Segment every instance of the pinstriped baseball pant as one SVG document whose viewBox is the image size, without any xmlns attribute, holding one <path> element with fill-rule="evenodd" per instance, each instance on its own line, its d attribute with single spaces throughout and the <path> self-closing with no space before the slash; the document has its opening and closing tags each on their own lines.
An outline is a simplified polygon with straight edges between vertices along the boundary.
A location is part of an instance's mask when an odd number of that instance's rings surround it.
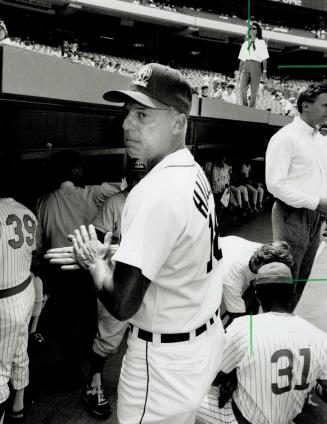
<svg viewBox="0 0 327 424">
<path fill-rule="evenodd" d="M 119 321 L 110 314 L 103 305 L 99 299 L 97 299 L 97 308 L 98 330 L 93 342 L 93 351 L 97 354 L 102 357 L 106 357 L 108 355 L 116 352 L 123 338 L 128 325 L 127 321 Z"/>
<path fill-rule="evenodd" d="M 0 403 L 2 403 L 9 397 L 9 390 L 8 383 L 10 380 L 15 390 L 20 390 L 27 386 L 29 382 L 29 360 L 27 352 L 28 338 L 28 327 L 32 312 L 35 298 L 34 286 L 31 282 L 28 287 L 22 292 L 10 297 L 0 299 Z"/>
</svg>

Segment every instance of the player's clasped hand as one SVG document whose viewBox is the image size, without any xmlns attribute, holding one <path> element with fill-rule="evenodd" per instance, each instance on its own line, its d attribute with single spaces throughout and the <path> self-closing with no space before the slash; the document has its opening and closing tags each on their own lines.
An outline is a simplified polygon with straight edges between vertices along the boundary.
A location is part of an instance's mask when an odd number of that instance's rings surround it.
<svg viewBox="0 0 327 424">
<path fill-rule="evenodd" d="M 60 248 L 49 249 L 44 257 L 51 260 L 49 261 L 54 264 L 59 264 L 63 270 L 88 269 L 93 265 L 94 265 L 100 260 L 104 260 L 110 257 L 110 250 L 112 233 L 107 233 L 105 237 L 104 243 L 102 243 L 98 240 L 94 226 L 92 224 L 87 228 L 83 225 L 78 229 L 74 230 L 74 235 L 69 235 L 68 238 L 73 242 L 73 246 Z"/>
</svg>

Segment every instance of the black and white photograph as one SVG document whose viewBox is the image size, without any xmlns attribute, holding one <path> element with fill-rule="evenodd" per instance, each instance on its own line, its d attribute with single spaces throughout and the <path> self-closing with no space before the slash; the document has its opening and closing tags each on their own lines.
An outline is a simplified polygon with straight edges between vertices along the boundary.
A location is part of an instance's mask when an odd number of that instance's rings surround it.
<svg viewBox="0 0 327 424">
<path fill-rule="evenodd" d="M 0 424 L 327 424 L 327 0 L 0 0 Z"/>
</svg>

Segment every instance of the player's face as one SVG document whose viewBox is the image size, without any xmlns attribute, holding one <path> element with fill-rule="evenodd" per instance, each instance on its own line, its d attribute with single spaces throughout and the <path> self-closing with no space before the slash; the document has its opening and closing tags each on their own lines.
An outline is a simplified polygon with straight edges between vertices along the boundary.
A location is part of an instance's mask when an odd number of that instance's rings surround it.
<svg viewBox="0 0 327 424">
<path fill-rule="evenodd" d="M 174 110 L 161 110 L 148 108 L 136 103 L 125 103 L 126 116 L 123 124 L 124 134 L 124 140 L 128 155 L 132 158 L 140 159 L 143 163 L 148 164 L 165 156 L 172 146 L 173 142 L 172 131 L 173 124 Z"/>
<path fill-rule="evenodd" d="M 250 33 L 251 39 L 255 39 L 257 36 L 257 28 L 255 26 L 251 26 L 250 29 Z"/>
<path fill-rule="evenodd" d="M 317 97 L 313 103 L 306 103 L 306 111 L 308 119 L 308 123 L 312 126 L 319 124 L 327 123 L 327 93 L 322 93 Z"/>
</svg>

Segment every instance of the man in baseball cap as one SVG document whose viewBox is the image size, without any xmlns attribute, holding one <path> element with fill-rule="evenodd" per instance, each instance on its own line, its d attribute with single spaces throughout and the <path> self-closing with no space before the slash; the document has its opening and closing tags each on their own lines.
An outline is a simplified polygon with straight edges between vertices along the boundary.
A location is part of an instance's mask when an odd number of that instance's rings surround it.
<svg viewBox="0 0 327 424">
<path fill-rule="evenodd" d="M 186 115 L 190 113 L 192 101 L 192 95 L 191 88 L 188 82 L 181 76 L 180 72 L 172 68 L 155 63 L 151 63 L 144 66 L 133 76 L 129 90 L 113 90 L 104 94 L 103 98 L 111 102 L 124 103 L 129 100 L 133 100 L 144 106 L 155 109 L 168 109 L 172 108 Z"/>
<path fill-rule="evenodd" d="M 240 423 L 245 424 L 266 422 L 282 424 L 291 424 L 293 419 L 301 413 L 306 398 L 314 386 L 318 395 L 327 403 L 327 338 L 326 334 L 305 320 L 292 313 L 291 304 L 295 287 L 290 268 L 282 263 L 273 262 L 262 266 L 258 271 L 256 279 L 256 293 L 265 313 L 252 316 L 245 316 L 234 320 L 227 330 L 222 368 L 219 374 L 219 384 L 223 383 L 223 386 L 211 388 L 208 395 L 204 399 L 198 413 L 199 419 L 196 423 L 215 424 L 225 422 L 228 416 L 228 423 Z"/>
<path fill-rule="evenodd" d="M 118 391 L 117 415 L 119 424 L 194 424 L 196 411 L 220 367 L 225 337 L 219 314 L 222 292 L 221 270 L 222 264 L 213 194 L 204 172 L 185 145 L 187 120 L 191 107 L 191 86 L 177 71 L 159 64 L 145 65 L 134 77 L 129 90 L 105 93 L 105 100 L 125 103 L 126 116 L 123 125 L 126 149 L 129 156 L 145 164 L 149 172 L 131 191 L 126 200 L 121 223 L 121 242 L 112 259 L 116 262 L 114 272 L 108 261 L 110 238 L 106 237 L 103 245 L 97 240 L 93 226 L 76 230 L 73 238 L 75 249 L 58 249 L 46 255 L 55 263 L 65 264 L 71 268 L 79 266 L 90 271 L 101 302 L 116 319 L 129 321 L 130 328 L 127 351 L 122 366 Z M 92 254 L 86 253 L 91 248 Z"/>
</svg>

